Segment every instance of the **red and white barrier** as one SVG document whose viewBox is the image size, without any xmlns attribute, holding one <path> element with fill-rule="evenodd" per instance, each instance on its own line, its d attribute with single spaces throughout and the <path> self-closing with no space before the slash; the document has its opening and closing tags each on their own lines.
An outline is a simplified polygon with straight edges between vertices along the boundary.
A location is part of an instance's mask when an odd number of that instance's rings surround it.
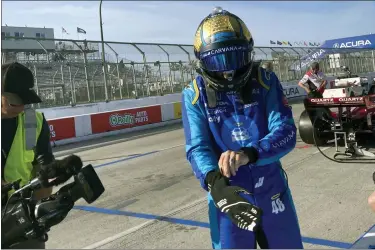
<svg viewBox="0 0 375 250">
<path fill-rule="evenodd" d="M 49 127 L 51 136 L 51 140 L 53 141 L 65 139 L 72 138 L 76 137 L 75 122 L 75 117 L 66 117 L 68 118 L 64 118 L 48 120 Z"/>
<path fill-rule="evenodd" d="M 156 105 L 160 105 L 173 102 L 179 102 L 181 99 L 181 93 L 175 94 L 169 94 L 162 96 L 155 96 L 136 99 L 115 100 L 107 103 L 103 102 L 80 104 L 73 107 L 69 106 L 65 106 L 39 109 L 37 110 L 44 113 L 47 119 L 55 119 L 63 117 L 67 117 L 76 116 L 84 114 L 89 114 L 98 113 L 116 110 L 142 107 Z"/>
<path fill-rule="evenodd" d="M 180 118 L 178 107 L 180 107 L 179 103 L 166 103 L 168 104 L 150 106 L 128 109 L 118 110 L 78 116 L 67 117 L 56 119 L 47 120 L 50 129 L 51 137 L 51 143 L 53 146 L 66 144 L 101 137 L 129 132 L 146 129 L 154 127 L 162 126 L 173 123 L 179 122 Z M 177 111 L 175 111 L 175 106 L 177 106 Z"/>
<path fill-rule="evenodd" d="M 83 115 L 73 116 L 47 120 L 50 126 L 51 138 L 51 142 L 53 146 L 60 145 L 98 138 L 113 135 L 127 133 L 135 131 L 148 129 L 154 127 L 158 127 L 180 122 L 181 120 L 181 102 L 172 102 L 163 104 L 109 111 Z M 298 86 L 294 85 L 284 86 L 284 93 L 288 99 L 300 98 L 306 95 L 305 91 Z"/>
</svg>

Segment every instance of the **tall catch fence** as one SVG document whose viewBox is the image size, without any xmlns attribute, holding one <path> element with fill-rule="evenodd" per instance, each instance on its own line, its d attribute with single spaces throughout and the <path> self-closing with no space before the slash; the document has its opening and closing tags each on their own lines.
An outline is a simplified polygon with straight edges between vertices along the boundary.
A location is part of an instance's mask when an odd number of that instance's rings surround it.
<svg viewBox="0 0 375 250">
<path fill-rule="evenodd" d="M 185 85 L 189 83 L 196 75 L 196 62 L 192 45 L 109 42 L 105 42 L 105 63 L 103 68 L 101 41 L 24 38 L 7 37 L 6 39 L 14 39 L 15 44 L 21 40 L 28 43 L 27 49 L 2 49 L 2 63 L 13 61 L 17 61 L 26 65 L 35 73 L 35 89 L 44 101 L 39 107 L 47 107 L 88 103 L 162 95 L 181 92 Z M 337 75 L 340 71 L 340 66 L 348 66 L 355 73 L 375 72 L 374 50 L 358 50 L 348 51 L 344 49 L 324 49 L 323 57 L 320 48 L 314 47 L 256 47 L 255 52 L 255 59 L 265 62 L 272 62 L 273 69 L 281 81 L 285 83 L 301 79 L 309 63 L 316 60 L 320 62 L 323 72 L 327 75 Z M 47 42 L 55 44 L 47 47 Z"/>
</svg>

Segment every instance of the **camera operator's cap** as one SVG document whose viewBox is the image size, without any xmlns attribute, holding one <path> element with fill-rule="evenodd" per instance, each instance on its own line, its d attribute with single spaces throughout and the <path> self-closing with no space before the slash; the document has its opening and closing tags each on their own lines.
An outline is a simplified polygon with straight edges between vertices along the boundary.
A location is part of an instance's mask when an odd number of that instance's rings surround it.
<svg viewBox="0 0 375 250">
<path fill-rule="evenodd" d="M 2 95 L 8 99 L 9 104 L 19 105 L 23 105 L 43 102 L 33 89 L 34 85 L 34 77 L 32 72 L 25 66 L 19 63 L 15 62 L 13 63 L 2 64 Z"/>
</svg>

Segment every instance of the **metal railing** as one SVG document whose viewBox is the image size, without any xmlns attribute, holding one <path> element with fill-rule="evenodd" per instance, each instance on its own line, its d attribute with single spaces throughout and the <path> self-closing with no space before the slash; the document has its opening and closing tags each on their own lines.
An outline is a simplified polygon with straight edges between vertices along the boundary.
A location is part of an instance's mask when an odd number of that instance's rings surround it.
<svg viewBox="0 0 375 250">
<path fill-rule="evenodd" d="M 181 92 L 185 85 L 195 77 L 195 67 L 196 63 L 192 45 L 113 42 L 105 41 L 105 64 L 103 65 L 101 54 L 100 41 L 57 39 L 47 39 L 6 37 L 7 41 L 12 39 L 25 43 L 22 50 L 2 48 L 3 62 L 17 61 L 26 65 L 35 73 L 36 90 L 43 100 L 41 107 L 46 107 L 105 101 L 105 90 L 108 91 L 109 101 L 114 100 L 161 95 Z M 254 59 L 272 63 L 274 70 L 282 82 L 295 81 L 301 79 L 306 70 L 302 68 L 319 55 L 321 49 L 316 47 L 305 47 L 301 48 L 291 47 L 256 47 Z M 355 73 L 375 72 L 374 50 L 356 50 L 352 52 L 336 49 L 325 49 L 325 56 L 319 59 L 322 69 L 326 75 L 338 75 L 340 66 L 348 66 Z M 45 41 L 53 41 L 55 46 L 48 48 L 44 46 Z M 103 78 L 106 71 L 106 79 Z"/>
</svg>

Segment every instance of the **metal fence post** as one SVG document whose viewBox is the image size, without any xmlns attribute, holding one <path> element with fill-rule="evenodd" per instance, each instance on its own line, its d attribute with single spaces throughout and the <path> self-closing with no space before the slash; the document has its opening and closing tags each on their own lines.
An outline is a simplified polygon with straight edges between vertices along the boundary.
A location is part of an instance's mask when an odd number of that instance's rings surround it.
<svg viewBox="0 0 375 250">
<path fill-rule="evenodd" d="M 180 59 L 179 63 L 180 67 L 180 73 L 182 81 L 181 84 L 181 91 L 183 91 L 184 87 L 184 74 L 183 76 L 184 71 L 182 62 Z"/>
<path fill-rule="evenodd" d="M 166 53 L 167 57 L 168 66 L 169 70 L 168 78 L 168 82 L 170 89 L 171 92 L 173 93 L 172 75 L 171 70 L 170 56 L 168 52 L 160 45 L 157 46 L 162 50 L 163 50 L 164 53 Z"/>
<path fill-rule="evenodd" d="M 100 26 L 101 36 L 102 54 L 102 62 L 104 82 L 105 96 L 105 101 L 108 102 L 109 102 L 108 94 L 107 81 L 107 69 L 105 59 L 104 39 L 103 29 L 102 14 L 102 0 L 100 0 L 99 12 L 100 18 Z"/>
<path fill-rule="evenodd" d="M 90 86 L 88 74 L 87 67 L 87 56 L 85 51 L 84 51 L 80 45 L 79 45 L 74 41 L 73 43 L 76 45 L 83 54 L 84 64 L 85 79 L 86 83 L 88 99 L 88 102 L 91 102 L 90 91 Z"/>
<path fill-rule="evenodd" d="M 154 64 L 154 66 L 158 66 L 159 78 L 158 76 L 160 83 L 160 95 L 163 95 L 164 94 L 163 89 L 163 84 L 161 70 L 161 66 L 160 61 L 156 61 Z M 159 94 L 159 84 L 157 84 L 157 94 Z"/>
<path fill-rule="evenodd" d="M 181 45 L 178 46 L 186 53 L 188 57 L 189 65 L 192 65 L 191 56 L 190 58 L 190 53 L 188 53 L 188 51 L 184 49 Z M 192 81 L 194 80 L 194 76 L 192 68 L 190 68 L 191 79 Z"/>
<path fill-rule="evenodd" d="M 142 54 L 144 67 L 144 75 L 146 83 L 147 89 L 147 96 L 150 96 L 149 78 L 148 74 L 148 70 L 146 58 L 145 54 L 137 45 L 132 43 L 131 45 L 132 45 Z M 143 83 L 142 86 L 142 92 L 144 88 L 143 87 Z"/>
<path fill-rule="evenodd" d="M 68 64 L 69 77 L 71 88 L 71 105 L 75 105 L 76 103 L 74 95 L 74 88 L 72 78 L 71 66 L 72 65 Z"/>
<path fill-rule="evenodd" d="M 116 68 L 117 72 L 118 84 L 120 93 L 120 97 L 121 99 L 123 98 L 122 89 L 120 77 L 119 68 L 119 62 L 118 53 L 107 43 L 105 43 L 112 51 L 115 54 L 116 58 Z"/>
<path fill-rule="evenodd" d="M 131 64 L 133 76 L 133 81 L 134 89 L 135 99 L 139 98 L 138 97 L 138 91 L 136 79 L 136 74 L 133 60 L 131 63 Z"/>
<path fill-rule="evenodd" d="M 49 62 L 50 64 L 49 54 L 45 47 L 41 44 L 39 40 L 36 40 L 36 41 L 44 51 L 46 54 L 48 64 Z"/>
</svg>

